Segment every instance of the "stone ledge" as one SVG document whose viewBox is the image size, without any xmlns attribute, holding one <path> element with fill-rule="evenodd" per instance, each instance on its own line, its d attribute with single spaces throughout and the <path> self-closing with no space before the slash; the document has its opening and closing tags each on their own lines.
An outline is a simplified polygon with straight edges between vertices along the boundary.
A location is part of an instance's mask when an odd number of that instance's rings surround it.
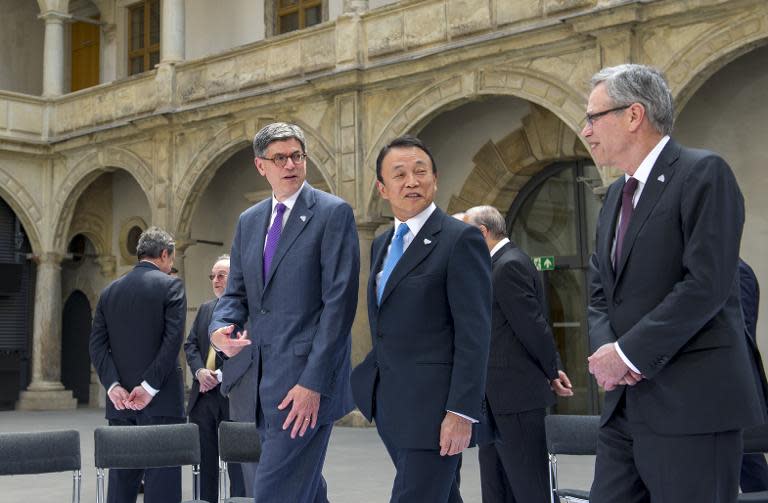
<svg viewBox="0 0 768 503">
<path fill-rule="evenodd" d="M 70 410 L 77 409 L 77 401 L 69 390 L 45 390 L 33 391 L 27 390 L 21 392 L 19 400 L 16 404 L 16 410 L 31 411 Z"/>
</svg>

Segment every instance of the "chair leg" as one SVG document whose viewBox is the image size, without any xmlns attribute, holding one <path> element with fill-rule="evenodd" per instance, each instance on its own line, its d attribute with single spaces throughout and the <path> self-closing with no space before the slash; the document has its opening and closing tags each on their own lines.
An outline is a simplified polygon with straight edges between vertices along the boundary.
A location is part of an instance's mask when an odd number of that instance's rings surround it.
<svg viewBox="0 0 768 503">
<path fill-rule="evenodd" d="M 557 473 L 557 460 L 556 455 L 552 454 L 548 454 L 549 462 L 549 475 L 550 491 L 551 503 L 560 503 L 558 494 Z"/>
<path fill-rule="evenodd" d="M 199 465 L 192 465 L 193 481 L 193 499 L 198 500 L 200 496 L 200 469 Z"/>
<path fill-rule="evenodd" d="M 77 470 L 73 472 L 73 492 L 72 499 L 73 503 L 80 503 L 81 495 L 81 471 Z"/>
<path fill-rule="evenodd" d="M 227 463 L 221 459 L 219 459 L 219 497 L 223 502 L 227 496 L 227 482 L 228 476 L 227 467 Z"/>
<path fill-rule="evenodd" d="M 96 499 L 97 503 L 106 503 L 105 486 L 105 473 L 103 468 L 97 468 L 97 490 Z"/>
</svg>

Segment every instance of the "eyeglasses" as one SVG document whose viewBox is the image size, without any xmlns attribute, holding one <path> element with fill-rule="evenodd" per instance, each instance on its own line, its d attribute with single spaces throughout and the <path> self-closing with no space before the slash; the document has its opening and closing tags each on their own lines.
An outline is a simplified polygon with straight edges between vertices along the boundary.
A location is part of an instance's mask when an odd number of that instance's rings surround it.
<svg viewBox="0 0 768 503">
<path fill-rule="evenodd" d="M 297 151 L 288 156 L 281 154 L 276 154 L 273 158 L 264 157 L 260 157 L 261 159 L 271 161 L 279 168 L 282 168 L 286 165 L 289 158 L 291 159 L 294 165 L 298 165 L 303 164 L 308 156 L 306 153 L 299 152 Z"/>
<path fill-rule="evenodd" d="M 597 120 L 606 115 L 610 113 L 620 111 L 629 108 L 632 104 L 628 104 L 603 111 L 591 114 L 587 113 L 586 116 L 586 121 L 588 126 L 592 127 Z"/>
<path fill-rule="evenodd" d="M 221 272 L 223 273 L 211 274 L 208 276 L 211 281 L 215 280 L 213 279 L 219 280 L 223 280 L 227 278 L 229 273 L 225 273 Z"/>
</svg>

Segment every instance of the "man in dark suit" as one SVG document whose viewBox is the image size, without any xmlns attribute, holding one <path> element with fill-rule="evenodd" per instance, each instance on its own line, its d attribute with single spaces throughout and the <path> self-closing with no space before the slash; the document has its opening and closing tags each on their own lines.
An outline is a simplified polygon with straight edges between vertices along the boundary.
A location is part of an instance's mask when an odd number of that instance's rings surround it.
<svg viewBox="0 0 768 503">
<path fill-rule="evenodd" d="M 374 240 L 371 251 L 371 269 L 368 287 L 368 311 L 374 348 L 353 373 L 353 389 L 358 407 L 368 420 L 375 418 L 377 428 L 397 470 L 391 497 L 392 503 L 461 502 L 457 481 L 460 453 L 470 445 L 473 424 L 482 418 L 482 404 L 490 335 L 491 303 L 490 261 L 486 247 L 478 230 L 444 214 L 433 202 L 437 186 L 437 171 L 431 153 L 419 139 L 405 136 L 394 140 L 382 149 L 376 162 L 377 186 L 381 197 L 389 201 L 395 220 L 394 227 Z"/>
<path fill-rule="evenodd" d="M 740 302 L 737 264 L 744 217 L 743 199 L 733 173 L 725 161 L 711 152 L 684 148 L 669 138 L 675 118 L 671 93 L 661 73 L 652 68 L 633 64 L 603 69 L 593 77 L 583 135 L 598 166 L 621 169 L 626 174 L 609 187 L 598 220 L 596 248 L 590 263 L 591 295 L 589 309 L 590 340 L 594 353 L 589 358 L 589 369 L 606 392 L 598 443 L 591 502 L 736 502 L 742 447 L 741 428 L 758 423 L 765 415 L 754 399 L 757 393 L 749 367 Z"/>
<path fill-rule="evenodd" d="M 218 427 L 221 422 L 229 420 L 229 400 L 219 393 L 219 385 L 222 378 L 221 368 L 223 361 L 210 346 L 210 340 L 208 330 L 214 309 L 219 299 L 225 291 L 230 265 L 229 255 L 221 255 L 213 266 L 209 277 L 212 283 L 215 298 L 201 305 L 196 316 L 184 347 L 189 367 L 194 379 L 191 386 L 187 411 L 190 421 L 198 425 L 200 437 L 201 460 L 200 467 L 200 495 L 202 500 L 214 503 L 218 501 L 219 472 L 218 459 Z M 242 470 L 238 463 L 229 463 L 230 495 L 234 497 L 245 496 Z"/>
<path fill-rule="evenodd" d="M 152 226 L 140 236 L 137 247 L 138 264 L 126 275 L 110 284 L 101 294 L 94 317 L 89 347 L 91 360 L 103 385 L 107 389 L 106 416 L 110 425 L 125 426 L 184 423 L 183 377 L 178 357 L 183 340 L 186 309 L 186 298 L 181 280 L 169 275 L 174 259 L 174 241 L 168 233 Z M 135 503 L 143 475 L 145 486 L 145 503 L 165 503 L 181 500 L 181 472 L 179 467 L 145 470 L 130 470 L 112 469 L 109 474 L 108 503 Z"/>
<path fill-rule="evenodd" d="M 556 404 L 555 393 L 564 397 L 573 395 L 571 383 L 560 367 L 559 357 L 545 311 L 545 298 L 539 275 L 531 259 L 507 237 L 506 223 L 501 213 L 493 206 L 477 206 L 466 211 L 466 222 L 480 229 L 492 257 L 493 302 L 491 339 L 485 395 L 489 422 L 492 427 L 494 442 L 479 447 L 482 498 L 484 503 L 544 503 L 550 501 L 548 474 L 548 463 L 544 420 L 546 408 Z"/>
<path fill-rule="evenodd" d="M 760 406 L 765 410 L 768 406 L 768 385 L 760 352 L 757 344 L 756 333 L 756 327 L 760 297 L 760 288 L 755 274 L 751 267 L 743 260 L 739 258 L 740 296 L 745 324 L 745 334 L 750 352 L 750 362 L 758 393 Z M 743 492 L 755 492 L 768 490 L 768 464 L 763 453 L 747 453 L 743 454 L 740 476 L 740 487 Z"/>
<path fill-rule="evenodd" d="M 256 502 L 322 503 L 327 501 L 327 488 L 321 473 L 333 422 L 351 411 L 353 404 L 349 380 L 352 324 L 357 304 L 359 269 L 359 243 L 352 209 L 345 201 L 306 185 L 306 154 L 304 135 L 298 126 L 276 122 L 265 127 L 254 137 L 255 164 L 258 171 L 271 184 L 273 196 L 248 209 L 240 216 L 232 245 L 230 272 L 226 291 L 217 304 L 210 327 L 212 344 L 231 358 L 224 364 L 222 390 L 225 395 L 247 374 L 252 383 L 256 422 L 262 441 L 262 454 L 255 473 L 254 494 Z"/>
</svg>

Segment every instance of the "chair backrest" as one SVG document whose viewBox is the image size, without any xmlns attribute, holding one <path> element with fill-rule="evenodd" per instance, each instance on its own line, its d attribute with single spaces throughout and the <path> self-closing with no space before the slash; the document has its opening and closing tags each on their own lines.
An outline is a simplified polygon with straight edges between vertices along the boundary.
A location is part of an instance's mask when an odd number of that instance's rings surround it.
<svg viewBox="0 0 768 503">
<path fill-rule="evenodd" d="M 74 430 L 26 433 L 0 433 L 0 475 L 11 475 L 34 474 L 70 471 L 79 471 L 81 467 L 81 460 L 79 432 Z"/>
<path fill-rule="evenodd" d="M 593 455 L 596 451 L 599 426 L 599 416 L 569 415 L 550 415 L 545 418 L 545 423 L 548 453 L 553 454 L 580 455 Z"/>
<path fill-rule="evenodd" d="M 200 448 L 197 424 L 185 424 L 138 426 L 110 426 L 97 428 L 94 433 L 95 443 L 95 468 L 123 468 L 127 469 L 154 468 L 187 465 L 198 465 L 200 461 Z"/>
<path fill-rule="evenodd" d="M 761 453 L 768 452 L 768 423 L 754 427 L 743 429 L 743 435 L 744 453 Z"/>
<path fill-rule="evenodd" d="M 234 422 L 222 421 L 219 426 L 219 454 L 222 460 L 228 463 L 232 462 L 239 463 L 254 463 L 259 461 L 261 452 L 260 438 L 253 422 Z"/>
</svg>

